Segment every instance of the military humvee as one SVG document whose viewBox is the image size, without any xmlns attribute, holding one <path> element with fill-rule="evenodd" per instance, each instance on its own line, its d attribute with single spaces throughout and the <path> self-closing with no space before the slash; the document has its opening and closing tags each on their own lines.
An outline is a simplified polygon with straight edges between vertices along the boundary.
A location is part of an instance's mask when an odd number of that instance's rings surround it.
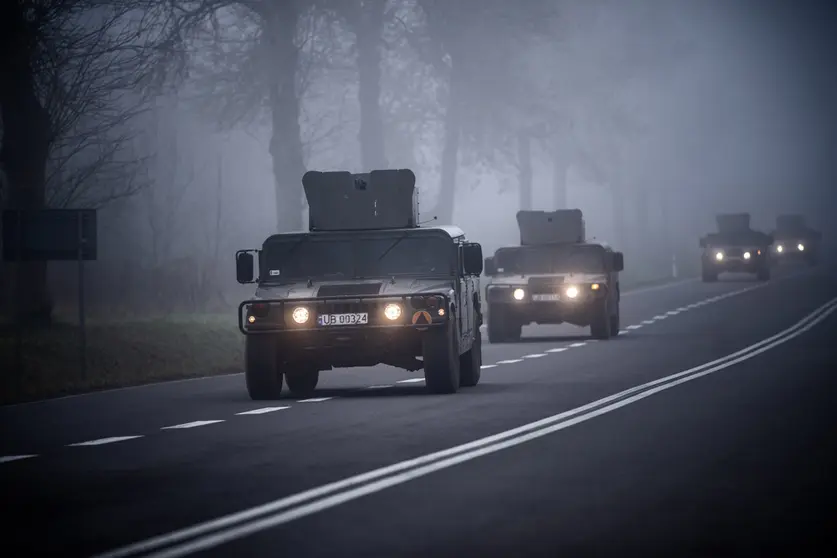
<svg viewBox="0 0 837 558">
<path fill-rule="evenodd" d="M 774 262 L 797 261 L 803 261 L 812 266 L 818 265 L 821 236 L 821 232 L 808 227 L 803 215 L 793 214 L 777 215 L 775 230 L 772 234 L 774 242 L 773 251 Z"/>
<path fill-rule="evenodd" d="M 750 229 L 750 213 L 716 214 L 717 233 L 711 233 L 700 239 L 700 246 L 703 250 L 702 255 L 702 281 L 707 282 L 717 281 L 720 273 L 729 272 L 755 273 L 758 280 L 764 281 L 770 279 L 770 247 L 773 241 L 770 235 Z"/>
<path fill-rule="evenodd" d="M 523 325 L 568 323 L 584 327 L 589 326 L 593 337 L 603 340 L 618 335 L 620 324 L 620 290 L 618 273 L 623 270 L 623 255 L 603 243 L 586 242 L 584 220 L 580 209 L 549 211 L 519 211 L 516 216 L 520 233 L 520 246 L 499 248 L 485 263 L 486 274 L 489 278 L 486 289 L 486 299 L 488 307 L 488 335 L 491 343 L 519 341 Z"/>
<path fill-rule="evenodd" d="M 373 366 L 382 363 L 412 371 L 424 369 L 427 389 L 436 393 L 455 393 L 460 386 L 474 386 L 480 381 L 482 320 L 479 281 L 483 265 L 481 245 L 467 241 L 464 231 L 452 226 L 419 227 L 415 176 L 411 170 L 378 170 L 356 175 L 346 172 L 307 172 L 302 180 L 309 207 L 309 232 L 274 234 L 265 240 L 260 250 L 241 250 L 236 253 L 238 282 L 258 284 L 253 298 L 239 305 L 239 328 L 245 336 L 245 380 L 250 397 L 255 400 L 279 398 L 284 379 L 294 396 L 308 396 L 315 390 L 321 371 L 344 367 Z M 254 253 L 258 258 L 259 277 L 254 278 Z"/>
</svg>

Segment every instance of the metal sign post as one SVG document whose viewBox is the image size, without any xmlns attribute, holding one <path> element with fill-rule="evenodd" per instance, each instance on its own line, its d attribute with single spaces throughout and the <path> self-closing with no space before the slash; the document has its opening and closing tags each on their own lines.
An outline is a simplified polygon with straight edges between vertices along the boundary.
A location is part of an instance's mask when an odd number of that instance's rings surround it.
<svg viewBox="0 0 837 558">
<path fill-rule="evenodd" d="M 2 230 L 3 238 L 3 260 L 18 263 L 18 286 L 22 282 L 21 263 L 37 261 L 78 261 L 78 312 L 80 333 L 81 370 L 82 376 L 86 376 L 87 354 L 84 288 L 84 261 L 97 259 L 97 218 L 96 210 L 88 209 L 71 210 L 67 209 L 46 209 L 42 210 L 7 210 L 3 212 Z M 22 370 L 22 312 L 19 312 L 18 321 L 17 359 L 19 370 Z"/>
</svg>

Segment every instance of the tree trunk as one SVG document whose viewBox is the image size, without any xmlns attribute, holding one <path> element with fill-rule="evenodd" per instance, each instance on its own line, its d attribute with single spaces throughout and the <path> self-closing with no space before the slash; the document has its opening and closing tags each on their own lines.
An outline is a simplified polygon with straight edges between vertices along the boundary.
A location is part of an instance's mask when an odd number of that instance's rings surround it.
<svg viewBox="0 0 837 558">
<path fill-rule="evenodd" d="M 559 147 L 556 153 L 553 154 L 553 172 L 552 176 L 553 196 L 555 209 L 567 209 L 569 201 L 568 197 L 566 177 L 568 168 L 568 159 L 565 152 Z"/>
<path fill-rule="evenodd" d="M 34 40 L 18 2 L 3 2 L 0 20 L 4 20 L 0 29 L 0 111 L 2 111 L 3 139 L 0 149 L 0 162 L 5 172 L 9 188 L 6 209 L 39 210 L 45 208 L 46 167 L 51 140 L 49 115 L 37 96 L 32 63 Z M 52 317 L 52 302 L 48 291 L 46 262 L 31 262 L 8 267 L 12 280 L 14 299 L 12 307 L 25 325 L 49 325 Z"/>
<path fill-rule="evenodd" d="M 274 62 L 270 69 L 270 82 L 269 102 L 271 107 L 272 133 L 269 149 L 272 159 L 276 191 L 277 231 L 302 230 L 302 215 L 303 201 L 301 181 L 305 168 L 299 122 L 300 104 L 296 89 L 296 74 L 298 66 L 299 51 L 294 42 L 298 18 L 298 13 L 293 2 L 279 2 L 274 4 L 276 10 L 271 13 L 264 30 L 274 55 Z"/>
<path fill-rule="evenodd" d="M 520 132 L 517 139 L 518 157 L 519 187 L 519 210 L 531 210 L 533 206 L 533 175 L 531 149 L 531 137 L 525 132 Z"/>
<path fill-rule="evenodd" d="M 366 1 L 354 11 L 350 20 L 356 36 L 357 60 L 359 79 L 358 97 L 360 112 L 360 129 L 358 135 L 361 151 L 361 160 L 364 171 L 386 168 L 388 166 L 384 142 L 383 120 L 380 103 L 381 85 L 381 41 L 385 0 Z"/>
<path fill-rule="evenodd" d="M 449 84 L 449 98 L 444 120 L 445 135 L 441 166 L 440 189 L 434 215 L 438 218 L 438 224 L 453 224 L 459 149 L 462 120 L 463 85 L 459 76 L 454 61 Z"/>
</svg>

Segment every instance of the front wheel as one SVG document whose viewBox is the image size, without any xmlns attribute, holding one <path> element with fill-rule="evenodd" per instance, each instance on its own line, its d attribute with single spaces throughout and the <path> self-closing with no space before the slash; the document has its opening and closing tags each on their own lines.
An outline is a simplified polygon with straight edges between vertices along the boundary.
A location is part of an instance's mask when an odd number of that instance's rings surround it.
<svg viewBox="0 0 837 558">
<path fill-rule="evenodd" d="M 245 337 L 245 381 L 248 393 L 251 399 L 255 401 L 264 400 L 274 400 L 280 398 L 283 384 L 283 375 L 278 365 L 277 351 L 274 338 L 268 335 L 251 334 Z"/>
<path fill-rule="evenodd" d="M 434 329 L 426 333 L 423 342 L 423 358 L 426 386 L 432 393 L 441 394 L 448 394 L 457 392 L 460 385 L 460 357 L 458 351 L 458 334 L 454 322 L 455 317 L 452 313 L 447 327 Z"/>
<path fill-rule="evenodd" d="M 619 303 L 617 303 L 616 313 L 610 317 L 610 326 L 611 334 L 614 338 L 619 335 L 620 327 L 620 310 Z"/>
<path fill-rule="evenodd" d="M 319 376 L 319 370 L 313 365 L 304 364 L 302 365 L 297 365 L 290 369 L 285 374 L 285 380 L 290 391 L 295 397 L 302 398 L 306 398 L 313 395 L 318 384 Z"/>
<path fill-rule="evenodd" d="M 471 387 L 475 386 L 479 383 L 481 376 L 482 357 L 481 350 L 481 334 L 478 328 L 476 333 L 471 349 L 465 353 L 460 358 L 460 387 Z"/>
<path fill-rule="evenodd" d="M 604 300 L 596 303 L 590 325 L 591 335 L 594 339 L 603 340 L 611 339 L 611 317 L 609 311 L 609 306 L 608 301 Z"/>
</svg>

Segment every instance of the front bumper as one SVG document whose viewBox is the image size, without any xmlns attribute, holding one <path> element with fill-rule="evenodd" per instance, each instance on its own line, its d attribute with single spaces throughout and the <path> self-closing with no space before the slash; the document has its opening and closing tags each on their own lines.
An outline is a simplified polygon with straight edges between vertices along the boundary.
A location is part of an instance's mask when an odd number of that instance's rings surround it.
<svg viewBox="0 0 837 558">
<path fill-rule="evenodd" d="M 597 283 L 598 287 L 594 290 L 592 284 L 574 285 L 578 293 L 576 297 L 567 296 L 565 284 L 549 292 L 531 292 L 528 286 L 500 287 L 487 288 L 486 296 L 489 306 L 489 320 L 495 318 L 530 323 L 560 323 L 564 322 L 581 325 L 588 324 L 594 312 L 598 310 L 609 295 L 606 285 Z M 524 296 L 521 300 L 514 299 L 514 290 L 524 289 Z M 495 313 L 502 313 L 502 318 L 498 317 Z"/>
</svg>

